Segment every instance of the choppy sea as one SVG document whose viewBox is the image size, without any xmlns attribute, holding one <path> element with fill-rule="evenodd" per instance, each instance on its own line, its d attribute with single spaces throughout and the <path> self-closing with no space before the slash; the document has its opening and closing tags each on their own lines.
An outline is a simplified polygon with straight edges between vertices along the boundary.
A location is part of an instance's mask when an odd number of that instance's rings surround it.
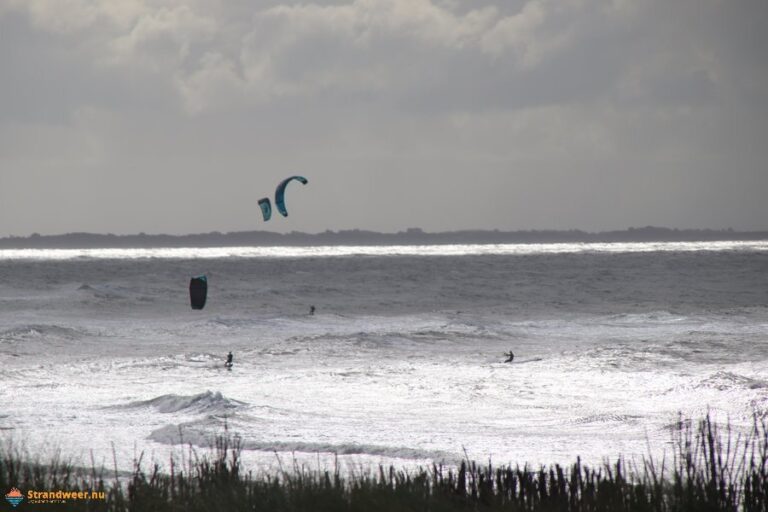
<svg viewBox="0 0 768 512">
<path fill-rule="evenodd" d="M 578 455 L 588 462 L 665 453 L 680 416 L 696 420 L 708 414 L 737 428 L 748 428 L 754 416 L 768 415 L 768 242 L 704 242 L 700 243 L 564 244 L 472 246 L 54 250 L 0 250 L 0 439 L 44 460 L 55 452 L 74 461 L 130 468 L 139 453 L 159 461 L 205 451 L 217 434 L 238 437 L 246 464 L 267 469 L 288 460 L 322 468 L 335 463 L 357 468 L 389 464 L 404 466 L 471 459 L 501 463 L 572 462 Z M 208 301 L 201 312 L 189 308 L 189 277 L 208 275 Z M 228 351 L 235 355 L 232 370 L 223 365 Z M 513 363 L 503 363 L 505 351 L 515 352 Z"/>
</svg>

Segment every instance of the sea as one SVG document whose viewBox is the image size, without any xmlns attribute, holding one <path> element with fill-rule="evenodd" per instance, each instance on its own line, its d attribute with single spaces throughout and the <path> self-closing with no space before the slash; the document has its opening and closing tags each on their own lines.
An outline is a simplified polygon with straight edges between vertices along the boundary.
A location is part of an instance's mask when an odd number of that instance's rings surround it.
<svg viewBox="0 0 768 512">
<path fill-rule="evenodd" d="M 287 467 L 373 471 L 381 465 L 409 468 L 459 464 L 461 460 L 535 466 L 580 460 L 593 465 L 618 458 L 671 457 L 679 426 L 708 416 L 743 432 L 768 415 L 768 241 L 726 242 L 318 247 L 274 247 L 0 250 L 0 443 L 44 463 L 56 457 L 76 464 L 129 471 L 139 459 L 166 467 L 208 455 L 223 437 L 240 446 L 242 463 L 256 471 Z M 189 278 L 206 274 L 209 294 L 203 310 L 190 308 Z M 231 350 L 235 362 L 230 369 L 223 363 Z M 514 362 L 504 362 L 508 351 L 514 352 Z"/>
</svg>

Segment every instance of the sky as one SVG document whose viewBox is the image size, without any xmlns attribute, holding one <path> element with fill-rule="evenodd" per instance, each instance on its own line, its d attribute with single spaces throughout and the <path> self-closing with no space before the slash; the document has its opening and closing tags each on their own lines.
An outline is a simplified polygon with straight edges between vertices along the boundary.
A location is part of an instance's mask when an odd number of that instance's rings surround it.
<svg viewBox="0 0 768 512">
<path fill-rule="evenodd" d="M 590 231 L 646 226 L 755 230 L 768 230 L 768 2 L 761 0 L 377 0 L 291 2 L 275 0 L 0 0 L 0 236 L 81 232 L 128 234 L 258 230 L 319 232 L 327 230 L 362 229 L 391 232 L 417 226 L 428 231 L 468 229 L 582 229 Z M 289 216 L 263 222 L 256 200 L 272 196 L 279 180 L 297 173 L 308 178 L 309 184 L 291 183 L 286 194 Z"/>
</svg>

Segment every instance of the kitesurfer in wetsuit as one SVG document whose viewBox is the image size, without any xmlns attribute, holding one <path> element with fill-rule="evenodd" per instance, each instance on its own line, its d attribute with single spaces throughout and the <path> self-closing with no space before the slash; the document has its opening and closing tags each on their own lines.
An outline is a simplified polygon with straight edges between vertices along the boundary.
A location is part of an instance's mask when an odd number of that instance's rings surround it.
<svg viewBox="0 0 768 512">
<path fill-rule="evenodd" d="M 314 305 L 311 305 L 310 308 L 309 315 L 314 315 L 316 309 Z"/>
<path fill-rule="evenodd" d="M 509 363 L 513 362 L 514 359 L 514 355 L 512 351 L 510 351 L 504 355 L 508 356 L 507 357 L 507 360 L 506 358 L 505 363 Z"/>
<path fill-rule="evenodd" d="M 227 356 L 226 365 L 231 367 L 233 364 L 233 355 L 231 351 L 230 351 Z"/>
</svg>

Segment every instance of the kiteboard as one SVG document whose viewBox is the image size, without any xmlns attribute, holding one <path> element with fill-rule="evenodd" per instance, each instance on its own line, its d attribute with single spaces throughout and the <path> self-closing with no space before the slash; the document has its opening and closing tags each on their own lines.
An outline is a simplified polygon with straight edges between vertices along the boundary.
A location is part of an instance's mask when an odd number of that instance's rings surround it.
<svg viewBox="0 0 768 512">
<path fill-rule="evenodd" d="M 529 359 L 520 359 L 522 360 L 515 359 L 514 364 L 517 365 L 527 363 L 542 361 L 544 359 L 542 358 L 533 358 Z"/>
</svg>

